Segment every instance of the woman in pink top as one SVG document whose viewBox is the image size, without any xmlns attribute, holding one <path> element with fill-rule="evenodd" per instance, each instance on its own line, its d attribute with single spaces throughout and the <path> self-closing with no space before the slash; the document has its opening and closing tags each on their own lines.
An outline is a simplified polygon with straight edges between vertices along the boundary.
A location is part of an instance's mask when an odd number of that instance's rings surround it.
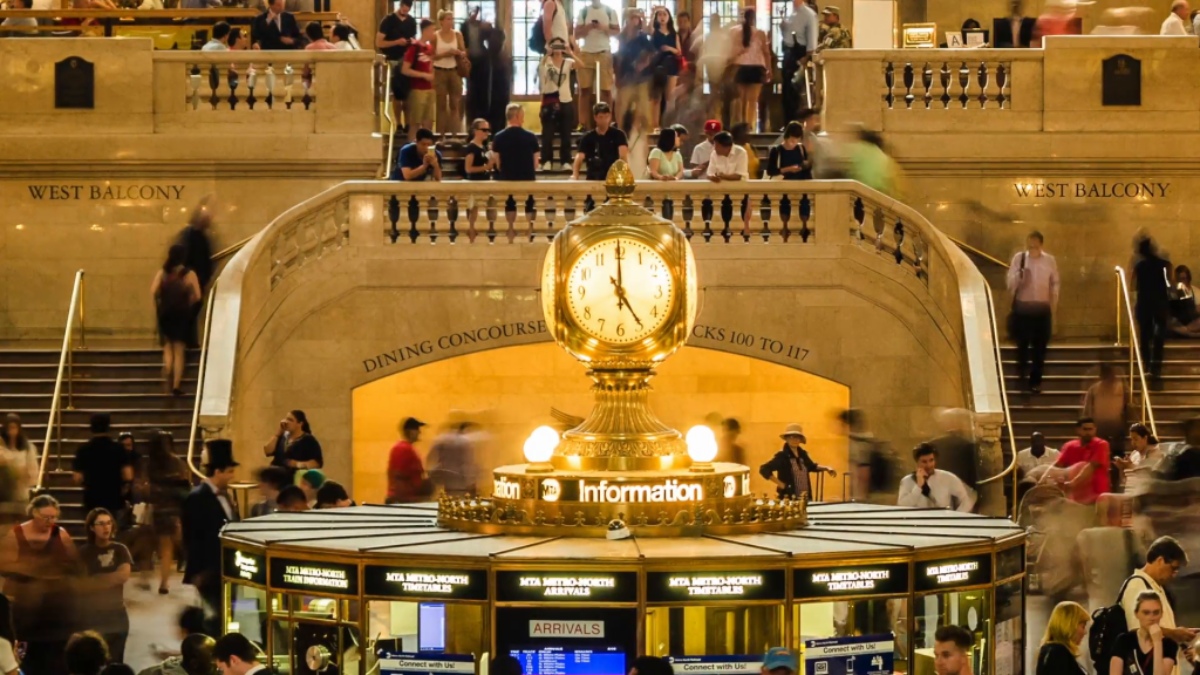
<svg viewBox="0 0 1200 675">
<path fill-rule="evenodd" d="M 741 121 L 750 124 L 753 130 L 758 130 L 758 103 L 763 85 L 771 81 L 771 57 L 766 34 L 755 26 L 756 11 L 752 8 L 744 9 L 742 22 L 734 29 L 734 55 L 731 63 L 735 68 L 734 78 L 738 89 L 740 115 L 735 118 L 734 123 Z"/>
<path fill-rule="evenodd" d="M 309 43 L 305 46 L 305 50 L 337 50 L 336 46 L 325 39 L 323 29 L 319 22 L 313 21 L 307 24 L 305 28 L 305 33 Z"/>
</svg>

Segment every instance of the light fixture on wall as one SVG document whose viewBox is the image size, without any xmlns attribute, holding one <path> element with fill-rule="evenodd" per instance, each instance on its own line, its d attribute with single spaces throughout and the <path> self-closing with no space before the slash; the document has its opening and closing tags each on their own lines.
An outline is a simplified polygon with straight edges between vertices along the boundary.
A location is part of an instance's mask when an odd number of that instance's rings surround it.
<svg viewBox="0 0 1200 675">
<path fill-rule="evenodd" d="M 558 445 L 560 440 L 558 432 L 549 426 L 538 426 L 525 441 L 523 449 L 525 458 L 530 464 L 527 468 L 527 472 L 533 473 L 548 472 L 553 471 L 553 467 L 549 461 Z"/>
<path fill-rule="evenodd" d="M 687 433 L 685 440 L 688 454 L 692 461 L 691 472 L 710 472 L 714 471 L 712 463 L 717 453 L 717 442 L 714 432 L 707 426 L 700 425 L 692 427 Z"/>
</svg>

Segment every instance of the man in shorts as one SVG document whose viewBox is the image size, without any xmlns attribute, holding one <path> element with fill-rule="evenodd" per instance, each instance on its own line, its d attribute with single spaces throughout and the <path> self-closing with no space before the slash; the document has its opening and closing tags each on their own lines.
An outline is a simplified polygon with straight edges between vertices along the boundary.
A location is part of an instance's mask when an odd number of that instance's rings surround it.
<svg viewBox="0 0 1200 675">
<path fill-rule="evenodd" d="M 615 11 L 603 5 L 601 0 L 593 0 L 580 12 L 575 28 L 575 36 L 579 43 L 579 63 L 577 69 L 580 93 L 578 99 L 580 125 L 584 128 L 592 127 L 592 108 L 594 103 L 603 102 L 611 105 L 614 80 L 614 67 L 611 49 L 611 38 L 619 34 L 619 19 Z M 597 70 L 599 74 L 600 99 L 596 101 Z"/>
</svg>

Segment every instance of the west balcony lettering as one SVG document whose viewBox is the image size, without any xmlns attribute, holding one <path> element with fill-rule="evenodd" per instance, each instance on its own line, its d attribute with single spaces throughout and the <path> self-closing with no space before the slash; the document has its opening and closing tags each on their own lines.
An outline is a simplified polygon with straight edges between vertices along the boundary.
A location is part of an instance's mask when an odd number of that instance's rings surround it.
<svg viewBox="0 0 1200 675">
<path fill-rule="evenodd" d="M 31 199 L 39 201 L 179 201 L 183 200 L 184 185 L 170 184 L 113 184 L 95 185 L 73 184 L 31 184 L 27 186 Z"/>
<path fill-rule="evenodd" d="M 1066 182 L 1013 183 L 1013 187 L 1017 197 L 1046 199 L 1069 198 L 1141 199 L 1166 198 L 1171 184 L 1160 182 Z"/>
</svg>

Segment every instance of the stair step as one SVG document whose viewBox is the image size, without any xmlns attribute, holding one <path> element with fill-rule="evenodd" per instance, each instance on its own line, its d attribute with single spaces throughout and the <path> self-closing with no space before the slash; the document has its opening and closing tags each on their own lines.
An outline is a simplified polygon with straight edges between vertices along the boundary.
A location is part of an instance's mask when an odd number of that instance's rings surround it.
<svg viewBox="0 0 1200 675">
<path fill-rule="evenodd" d="M 190 410 L 194 401 L 189 397 L 176 398 L 162 392 L 160 384 L 160 390 L 156 393 L 83 393 L 76 391 L 68 398 L 64 395 L 60 396 L 63 406 L 70 402 L 75 410 L 99 410 L 112 411 L 141 410 L 159 408 L 165 405 L 172 406 L 178 402 L 184 402 Z M 48 412 L 54 399 L 53 393 L 11 393 L 0 389 L 0 410 L 18 411 L 29 410 Z"/>
<path fill-rule="evenodd" d="M 122 378 L 161 379 L 161 365 L 153 363 L 121 363 L 85 364 L 75 363 L 72 372 L 76 380 L 93 378 L 102 379 Z M 58 364 L 35 364 L 11 363 L 0 360 L 0 379 L 48 379 L 52 381 L 57 377 Z M 196 364 L 190 364 L 184 375 L 195 378 L 197 371 Z"/>
<path fill-rule="evenodd" d="M 103 349 L 75 349 L 72 354 L 75 365 L 85 365 L 127 363 L 162 365 L 162 351 L 158 348 L 131 348 L 123 349 L 105 348 Z M 56 368 L 61 356 L 60 350 L 0 349 L 0 361 L 7 363 L 42 364 L 53 364 Z M 189 350 L 189 360 L 193 360 L 200 350 Z"/>
<path fill-rule="evenodd" d="M 147 378 L 76 378 L 72 385 L 75 395 L 102 395 L 106 396 L 128 394 L 153 394 L 162 395 L 163 381 L 161 377 Z M 51 377 L 42 379 L 0 378 L 0 391 L 9 394 L 37 394 L 52 396 L 56 379 Z M 184 377 L 183 384 L 185 389 L 194 390 L 197 382 L 196 377 Z"/>
</svg>

